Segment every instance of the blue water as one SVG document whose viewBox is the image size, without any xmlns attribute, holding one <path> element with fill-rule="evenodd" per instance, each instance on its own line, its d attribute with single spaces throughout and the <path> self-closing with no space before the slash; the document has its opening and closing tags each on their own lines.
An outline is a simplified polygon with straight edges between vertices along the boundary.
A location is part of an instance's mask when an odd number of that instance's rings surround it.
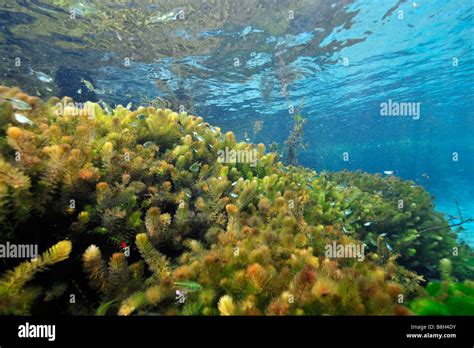
<svg viewBox="0 0 474 348">
<path fill-rule="evenodd" d="M 473 52 L 474 34 L 473 30 L 474 2 L 470 0 L 397 1 L 289 1 L 255 5 L 253 1 L 236 1 L 217 10 L 204 2 L 182 2 L 186 20 L 172 19 L 160 22 L 165 14 L 175 15 L 173 2 L 132 1 L 126 6 L 107 1 L 1 1 L 0 16 L 3 61 L 0 65 L 4 83 L 19 85 L 29 92 L 46 97 L 52 95 L 70 95 L 79 101 L 89 99 L 125 104 L 132 100 L 136 106 L 159 95 L 193 106 L 194 112 L 226 130 L 233 130 L 241 140 L 245 138 L 270 145 L 274 141 L 282 146 L 293 126 L 292 108 L 308 119 L 303 133 L 307 147 L 298 152 L 298 163 L 319 170 L 361 169 L 373 173 L 393 170 L 397 176 L 416 181 L 434 195 L 438 211 L 457 216 L 456 200 L 464 218 L 474 217 L 474 169 Z M 420 117 L 381 116 L 381 104 L 390 101 L 420 103 Z M 46 72 L 55 78 L 55 82 L 47 86 L 28 74 L 27 66 Z M 474 246 L 474 223 L 468 223 L 460 236 Z M 81 81 L 82 77 L 92 82 L 96 91 L 87 91 Z M 263 121 L 262 131 L 253 134 L 255 121 Z M 24 65 L 12 67 L 14 57 L 22 57 Z M 78 16 L 72 21 L 68 18 L 72 7 Z M 123 65 L 126 58 L 131 60 L 130 66 Z M 350 157 L 344 162 L 344 152 Z"/>
</svg>

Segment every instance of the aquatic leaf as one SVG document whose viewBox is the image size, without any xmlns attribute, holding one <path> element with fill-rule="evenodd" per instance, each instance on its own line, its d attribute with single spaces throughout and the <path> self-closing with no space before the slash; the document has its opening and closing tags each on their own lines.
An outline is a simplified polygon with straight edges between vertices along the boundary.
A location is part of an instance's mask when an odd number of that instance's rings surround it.
<svg viewBox="0 0 474 348">
<path fill-rule="evenodd" d="M 114 299 L 114 300 L 103 302 L 100 305 L 97 309 L 96 312 L 96 316 L 104 316 L 109 308 L 111 308 L 109 307 L 118 301 Z"/>
</svg>

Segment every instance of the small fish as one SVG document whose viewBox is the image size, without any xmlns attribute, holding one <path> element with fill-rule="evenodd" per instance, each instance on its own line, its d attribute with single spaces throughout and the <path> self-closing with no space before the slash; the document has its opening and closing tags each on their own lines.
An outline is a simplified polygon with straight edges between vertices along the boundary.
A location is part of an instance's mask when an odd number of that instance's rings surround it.
<svg viewBox="0 0 474 348">
<path fill-rule="evenodd" d="M 30 75 L 35 75 L 38 80 L 42 82 L 49 83 L 51 83 L 53 80 L 54 79 L 50 76 L 42 72 L 33 70 L 32 68 L 29 68 L 29 71 Z"/>
<path fill-rule="evenodd" d="M 77 90 L 77 94 L 82 94 L 82 89 L 81 88 Z"/>
<path fill-rule="evenodd" d="M 393 251 L 393 249 L 387 242 L 386 246 L 389 251 Z"/>
<path fill-rule="evenodd" d="M 254 134 L 256 134 L 260 132 L 262 128 L 263 124 L 263 121 L 259 120 L 255 121 L 255 122 L 253 126 L 253 130 Z"/>
<path fill-rule="evenodd" d="M 388 234 L 387 233 L 383 233 L 378 236 L 380 237 L 384 237 Z"/>
<path fill-rule="evenodd" d="M 424 173 L 421 175 L 421 176 L 427 180 L 431 179 L 430 178 L 428 174 Z"/>
<path fill-rule="evenodd" d="M 126 107 L 129 111 L 130 110 L 132 106 L 132 102 L 129 102 Z"/>
<path fill-rule="evenodd" d="M 396 172 L 395 171 L 389 170 L 382 172 L 387 175 L 392 175 Z"/>
<path fill-rule="evenodd" d="M 178 120 L 177 123 L 180 130 L 180 132 L 184 133 L 185 131 L 184 127 L 180 120 Z"/>
<path fill-rule="evenodd" d="M 251 140 L 248 136 L 247 132 L 244 132 L 244 139 L 246 142 L 250 142 Z"/>
<path fill-rule="evenodd" d="M 101 100 L 99 102 L 102 106 L 106 112 L 108 114 L 112 114 L 113 112 L 113 110 L 109 104 Z"/>
<path fill-rule="evenodd" d="M 350 233 L 345 227 L 344 225 L 343 228 L 344 233 L 348 234 L 349 233 Z"/>
<path fill-rule="evenodd" d="M 335 202 L 330 202 L 330 206 L 333 207 L 335 206 Z"/>
<path fill-rule="evenodd" d="M 231 186 L 237 186 L 235 185 L 239 182 L 236 181 L 232 183 Z"/>
<path fill-rule="evenodd" d="M 43 7 L 36 5 L 32 5 L 35 7 L 43 11 L 51 13 L 58 13 L 57 11 L 53 10 Z"/>
<path fill-rule="evenodd" d="M 233 198 L 237 198 L 238 196 L 238 194 L 232 192 L 231 194 L 230 192 L 230 196 Z"/>
<path fill-rule="evenodd" d="M 368 227 L 369 226 L 373 223 L 371 222 L 367 222 L 363 224 L 365 225 L 364 226 Z"/>
<path fill-rule="evenodd" d="M 352 212 L 352 210 L 350 209 L 346 209 L 344 212 L 345 215 L 347 216 L 351 214 Z"/>
<path fill-rule="evenodd" d="M 190 171 L 193 172 L 198 172 L 200 168 L 201 164 L 200 162 L 196 162 L 192 164 L 189 168 Z"/>
<path fill-rule="evenodd" d="M 91 82 L 87 80 L 83 79 L 81 79 L 81 82 L 86 86 L 89 91 L 94 92 L 95 90 L 95 89 Z"/>
<path fill-rule="evenodd" d="M 23 115 L 18 113 L 15 113 L 15 117 L 16 121 L 17 121 L 22 124 L 27 124 L 32 125 L 34 124 L 30 119 Z"/>
<path fill-rule="evenodd" d="M 143 145 L 145 148 L 149 148 L 155 145 L 156 144 L 152 141 L 148 141 L 143 144 Z"/>
<path fill-rule="evenodd" d="M 193 134 L 198 141 L 204 141 L 205 139 L 200 135 L 196 132 L 193 132 Z"/>
<path fill-rule="evenodd" d="M 188 292 L 194 292 L 202 290 L 202 286 L 198 283 L 193 281 L 177 281 L 179 282 L 174 282 L 174 284 L 175 286 L 185 290 Z"/>
<path fill-rule="evenodd" d="M 12 98 L 6 97 L 0 97 L 0 100 L 4 100 L 10 102 L 12 105 L 14 109 L 21 110 L 30 110 L 32 109 L 31 105 L 19 99 Z"/>
<path fill-rule="evenodd" d="M 249 34 L 252 30 L 252 27 L 250 26 L 248 26 L 244 28 L 240 34 L 243 38 L 244 37 Z"/>
<path fill-rule="evenodd" d="M 115 31 L 116 36 L 119 41 L 122 41 L 122 38 L 118 32 L 119 31 Z"/>
<path fill-rule="evenodd" d="M 149 19 L 145 21 L 145 24 L 156 24 L 154 23 L 173 21 L 178 19 L 180 15 L 184 14 L 183 10 L 181 8 L 177 8 L 175 9 L 174 9 L 170 12 L 166 14 L 161 15 L 155 15 L 148 18 Z"/>
<path fill-rule="evenodd" d="M 146 119 L 148 117 L 144 114 L 140 114 L 135 117 L 140 120 L 141 120 L 141 121 Z"/>
<path fill-rule="evenodd" d="M 46 89 L 48 92 L 52 92 L 52 89 L 50 87 L 46 87 Z"/>
<path fill-rule="evenodd" d="M 211 151 L 212 151 L 214 147 L 212 147 L 214 146 L 208 143 L 207 144 L 208 150 Z"/>
</svg>

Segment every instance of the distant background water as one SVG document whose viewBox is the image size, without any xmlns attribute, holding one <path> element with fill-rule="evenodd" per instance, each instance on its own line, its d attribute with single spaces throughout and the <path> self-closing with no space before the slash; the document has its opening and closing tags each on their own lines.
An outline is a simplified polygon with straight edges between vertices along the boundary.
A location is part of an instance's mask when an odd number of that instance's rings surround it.
<svg viewBox="0 0 474 348">
<path fill-rule="evenodd" d="M 393 169 L 398 176 L 415 181 L 433 194 L 438 211 L 457 216 L 456 200 L 465 218 L 474 216 L 474 186 L 473 33 L 474 2 L 470 0 L 384 1 L 247 0 L 235 1 L 138 1 L 0 0 L 1 79 L 4 84 L 20 86 L 28 92 L 43 97 L 68 95 L 79 101 L 92 100 L 125 105 L 130 101 L 144 105 L 157 96 L 170 100 L 176 106 L 181 104 L 225 130 L 233 130 L 239 138 L 270 145 L 274 141 L 282 146 L 293 126 L 291 107 L 308 119 L 303 133 L 307 147 L 298 152 L 298 163 L 318 170 L 361 169 L 374 174 Z M 380 104 L 389 101 L 421 103 L 421 118 L 380 116 Z M 29 68 L 46 73 L 55 79 L 52 83 L 41 82 L 29 73 Z M 461 238 L 474 245 L 474 223 L 466 224 Z M 88 90 L 81 79 L 89 80 L 96 89 Z M 254 132 L 255 121 L 262 121 L 262 130 Z M 343 161 L 343 153 L 349 154 L 349 161 Z M 455 152 L 459 160 L 452 160 Z"/>
</svg>

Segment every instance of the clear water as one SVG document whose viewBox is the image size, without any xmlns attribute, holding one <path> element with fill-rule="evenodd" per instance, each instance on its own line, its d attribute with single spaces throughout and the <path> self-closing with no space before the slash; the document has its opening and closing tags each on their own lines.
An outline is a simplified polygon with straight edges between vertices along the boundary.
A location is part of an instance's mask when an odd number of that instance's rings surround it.
<svg viewBox="0 0 474 348">
<path fill-rule="evenodd" d="M 468 0 L 397 1 L 304 1 L 72 1 L 64 0 L 4 1 L 0 2 L 1 79 L 4 84 L 20 86 L 28 92 L 42 97 L 70 95 L 76 100 L 103 100 L 112 105 L 133 102 L 135 107 L 159 96 L 191 109 L 225 130 L 233 130 L 239 138 L 270 145 L 274 141 L 282 146 L 293 126 L 292 108 L 308 119 L 303 133 L 307 147 L 298 152 L 298 163 L 319 170 L 361 169 L 373 173 L 395 170 L 395 175 L 416 181 L 432 193 L 438 210 L 458 217 L 457 200 L 464 218 L 474 217 L 474 182 L 473 33 L 474 1 Z M 381 116 L 381 104 L 390 101 L 420 103 L 420 116 Z M 474 245 L 474 223 L 466 223 L 461 238 Z M 46 73 L 55 80 L 49 83 L 39 80 L 28 68 Z M 93 91 L 87 89 L 81 79 L 89 80 L 95 86 Z M 262 130 L 254 132 L 255 121 L 262 121 Z"/>
</svg>

